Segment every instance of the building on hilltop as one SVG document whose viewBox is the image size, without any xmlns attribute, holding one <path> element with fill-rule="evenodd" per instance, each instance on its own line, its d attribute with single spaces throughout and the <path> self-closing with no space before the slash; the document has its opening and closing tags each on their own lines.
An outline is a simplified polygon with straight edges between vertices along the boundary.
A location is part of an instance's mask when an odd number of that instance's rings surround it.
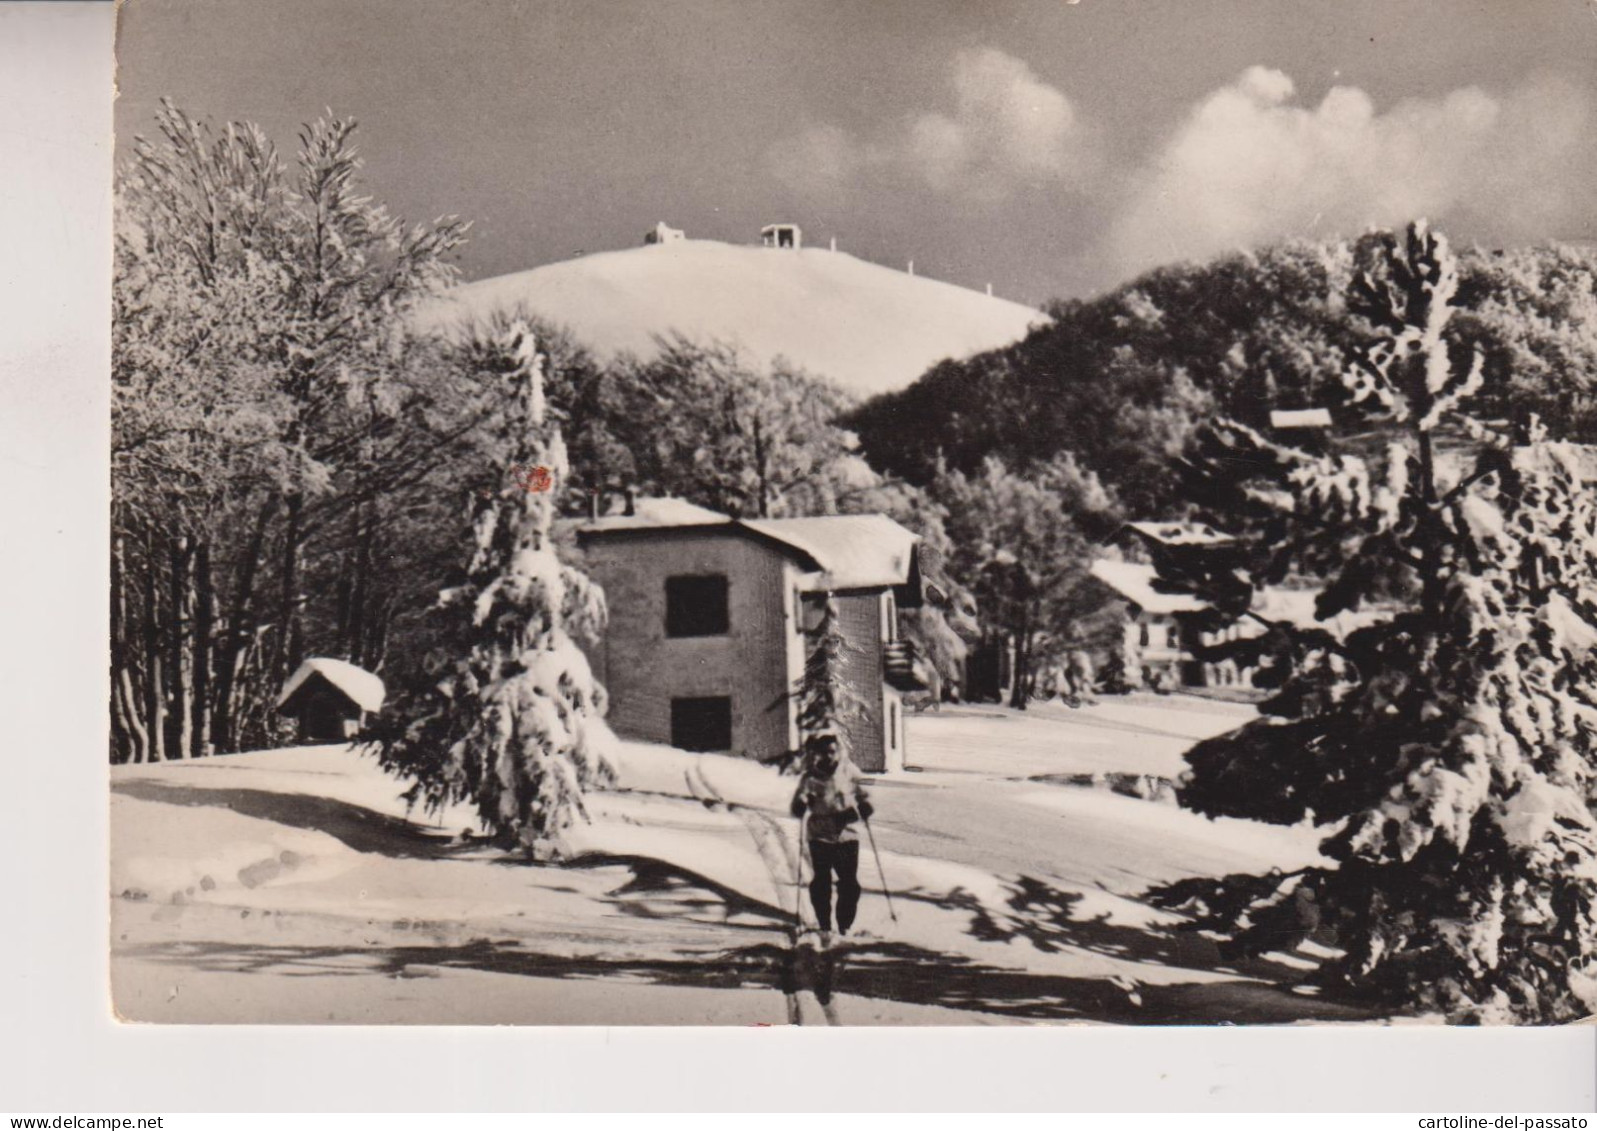
<svg viewBox="0 0 1597 1131">
<path fill-rule="evenodd" d="M 669 227 L 665 222 L 661 221 L 646 233 L 643 241 L 645 246 L 657 245 L 678 242 L 685 240 L 685 230 Z"/>
<path fill-rule="evenodd" d="M 591 664 L 610 695 L 609 723 L 619 735 L 694 750 L 768 759 L 798 748 L 797 689 L 827 593 L 833 597 L 846 644 L 841 676 L 859 709 L 843 721 L 852 758 L 863 771 L 879 772 L 903 768 L 905 747 L 902 692 L 921 689 L 912 648 L 899 637 L 898 610 L 922 605 L 918 537 L 883 515 L 740 520 L 676 499 L 638 499 L 623 512 L 591 520 L 576 531 L 588 573 L 605 589 L 610 618 L 602 640 L 588 646 Z"/>
<path fill-rule="evenodd" d="M 774 248 L 787 248 L 797 250 L 802 247 L 802 232 L 798 225 L 790 223 L 779 223 L 765 226 L 761 230 L 760 234 L 762 246 Z"/>
</svg>

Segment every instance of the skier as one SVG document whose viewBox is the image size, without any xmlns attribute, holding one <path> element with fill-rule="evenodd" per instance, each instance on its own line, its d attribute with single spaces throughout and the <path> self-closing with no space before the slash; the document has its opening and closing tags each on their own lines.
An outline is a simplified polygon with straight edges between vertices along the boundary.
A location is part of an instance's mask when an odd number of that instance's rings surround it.
<svg viewBox="0 0 1597 1131">
<path fill-rule="evenodd" d="M 831 944 L 833 874 L 837 881 L 836 923 L 840 933 L 846 935 L 854 921 L 861 890 L 857 877 L 860 845 L 857 823 L 870 817 L 873 810 L 863 788 L 863 778 L 850 760 L 839 757 L 835 738 L 819 751 L 806 769 L 793 798 L 791 807 L 794 817 L 807 818 L 807 836 L 813 875 L 808 889 L 824 947 Z"/>
</svg>

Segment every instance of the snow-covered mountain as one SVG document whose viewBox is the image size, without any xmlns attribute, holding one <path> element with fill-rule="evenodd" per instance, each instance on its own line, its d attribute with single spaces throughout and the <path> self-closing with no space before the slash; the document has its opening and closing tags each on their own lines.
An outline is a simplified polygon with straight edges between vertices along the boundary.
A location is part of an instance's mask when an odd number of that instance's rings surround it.
<svg viewBox="0 0 1597 1131">
<path fill-rule="evenodd" d="M 680 241 L 594 254 L 464 285 L 427 309 L 423 321 L 434 327 L 520 308 L 568 327 L 578 340 L 604 358 L 624 350 L 645 356 L 654 351 L 654 335 L 677 331 L 696 339 L 719 339 L 737 344 L 755 361 L 782 357 L 861 396 L 904 387 L 939 360 L 962 357 L 1013 342 L 1045 316 L 1035 309 L 953 285 L 872 264 L 842 252 L 732 245 L 707 239 Z"/>
</svg>

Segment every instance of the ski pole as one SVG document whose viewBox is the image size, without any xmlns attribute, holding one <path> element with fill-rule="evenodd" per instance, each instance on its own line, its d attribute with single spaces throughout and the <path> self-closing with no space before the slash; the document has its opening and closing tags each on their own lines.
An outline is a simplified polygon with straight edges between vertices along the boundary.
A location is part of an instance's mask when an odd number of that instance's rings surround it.
<svg viewBox="0 0 1597 1131">
<path fill-rule="evenodd" d="M 862 815 L 862 822 L 865 826 L 877 867 L 887 905 L 892 921 L 897 923 L 897 917 L 894 909 L 890 890 L 887 884 L 880 856 L 869 820 Z"/>
</svg>

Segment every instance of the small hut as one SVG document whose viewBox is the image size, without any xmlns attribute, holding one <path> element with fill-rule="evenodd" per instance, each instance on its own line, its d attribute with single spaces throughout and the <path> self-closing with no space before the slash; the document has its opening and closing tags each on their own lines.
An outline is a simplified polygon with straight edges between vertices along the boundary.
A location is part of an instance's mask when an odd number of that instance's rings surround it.
<svg viewBox="0 0 1597 1131">
<path fill-rule="evenodd" d="M 784 248 L 796 250 L 802 248 L 802 233 L 798 225 L 789 223 L 779 223 L 764 226 L 760 233 L 762 246 L 774 248 Z"/>
<path fill-rule="evenodd" d="M 386 688 L 379 677 L 347 661 L 318 657 L 306 660 L 284 685 L 277 704 L 278 712 L 297 718 L 299 740 L 308 743 L 340 742 L 349 740 L 358 732 L 365 714 L 380 711 Z"/>
<path fill-rule="evenodd" d="M 645 234 L 644 241 L 645 246 L 652 246 L 685 241 L 685 231 L 681 229 L 675 229 L 660 221 Z"/>
</svg>

